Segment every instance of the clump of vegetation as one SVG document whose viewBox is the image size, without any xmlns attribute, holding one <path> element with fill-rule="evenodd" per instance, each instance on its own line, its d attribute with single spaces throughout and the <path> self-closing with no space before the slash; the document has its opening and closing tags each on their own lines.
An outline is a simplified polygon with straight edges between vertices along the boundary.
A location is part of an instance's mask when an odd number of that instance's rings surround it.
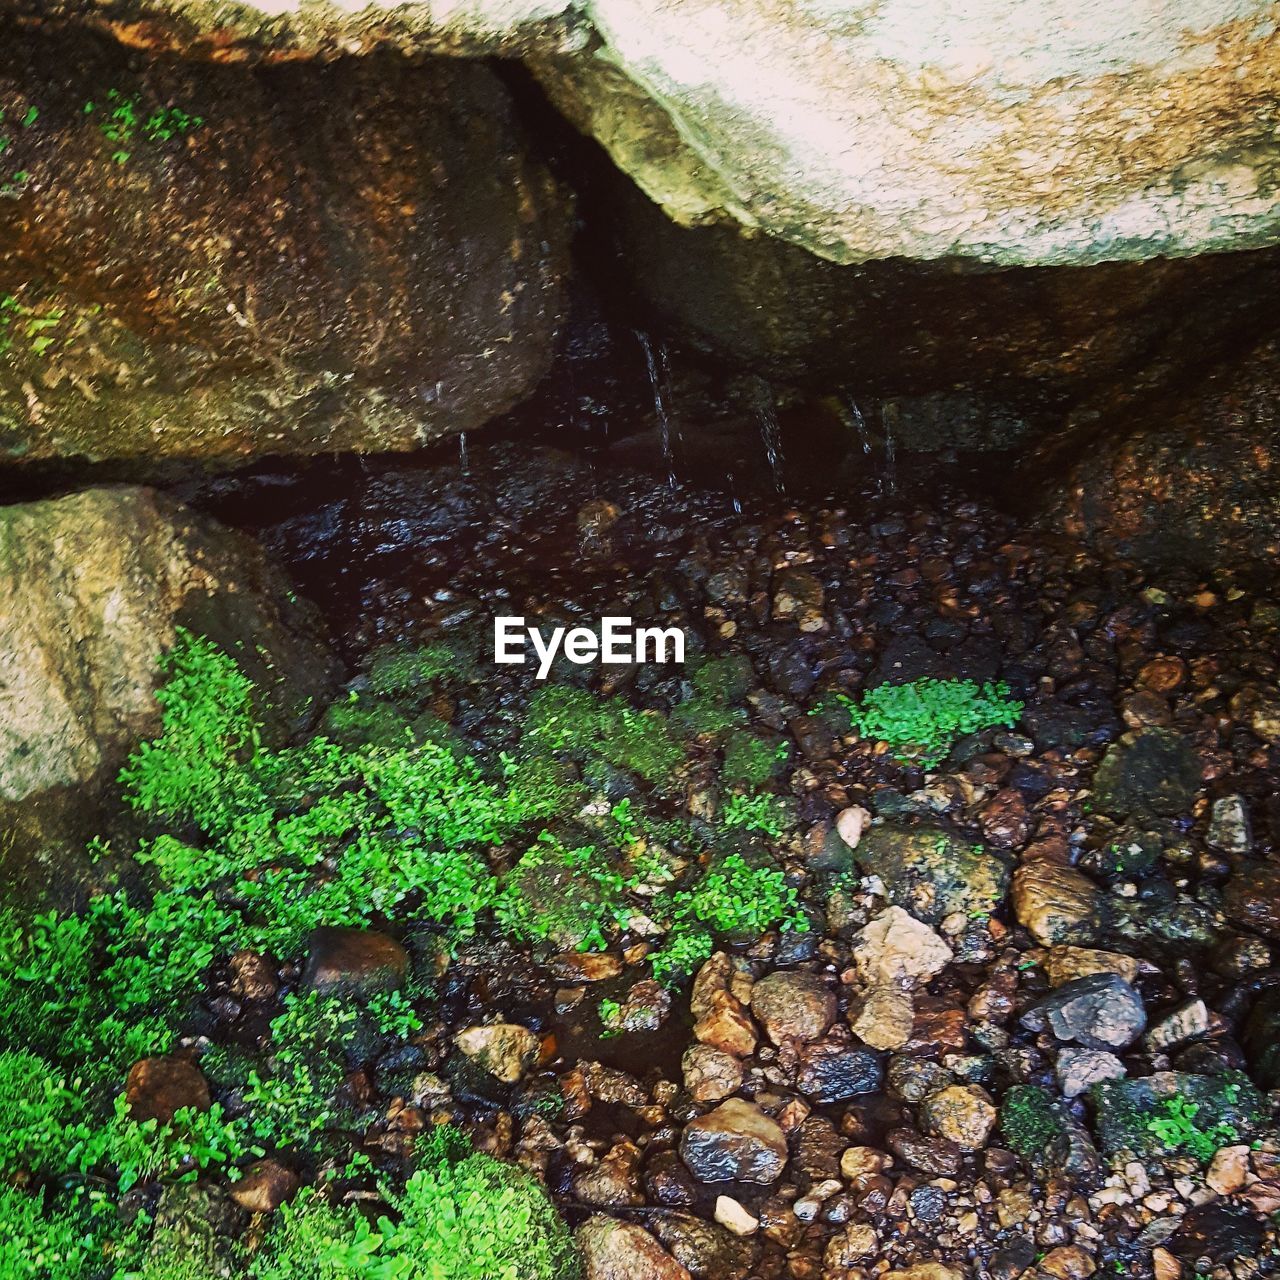
<svg viewBox="0 0 1280 1280">
<path fill-rule="evenodd" d="M 356 1276 L 393 1276 L 400 1280 L 573 1280 L 581 1274 L 581 1263 L 568 1230 L 541 1185 L 521 1170 L 479 1152 L 458 1160 L 442 1159 L 410 1176 L 402 1192 L 388 1197 L 399 1218 L 381 1217 L 375 1226 L 355 1208 L 336 1209 L 310 1194 L 283 1209 L 249 1272 L 253 1280 L 343 1280 Z"/>
<path fill-rule="evenodd" d="M 126 164 L 131 155 L 129 148 L 140 138 L 151 143 L 166 142 L 189 134 L 204 124 L 204 118 L 190 114 L 180 108 L 168 106 L 145 111 L 138 96 L 129 96 L 112 87 L 107 93 L 105 102 L 86 101 L 83 108 L 84 115 L 98 115 L 100 129 L 105 139 L 116 146 L 111 158 L 118 164 Z"/>
<path fill-rule="evenodd" d="M 987 682 L 981 685 L 969 680 L 920 679 L 906 684 L 881 684 L 864 692 L 858 700 L 839 694 L 836 699 L 847 708 L 853 728 L 864 738 L 886 742 L 902 760 L 915 760 L 928 769 L 942 762 L 960 738 L 994 726 L 1013 727 L 1022 714 L 1023 704 L 1011 698 L 1007 684 Z"/>
<path fill-rule="evenodd" d="M 739 729 L 731 732 L 726 739 L 722 775 L 727 785 L 753 790 L 759 789 L 776 777 L 790 756 L 790 749 L 787 743 L 770 741 L 746 730 Z"/>
<path fill-rule="evenodd" d="M 781 838 L 789 824 L 789 816 L 781 800 L 772 794 L 763 793 L 752 796 L 737 794 L 730 796 L 724 807 L 723 820 L 726 827 L 761 832 L 775 839 Z"/>
<path fill-rule="evenodd" d="M 652 962 L 654 977 L 665 984 L 677 983 L 691 974 L 713 951 L 715 937 L 761 933 L 775 926 L 785 931 L 805 932 L 809 926 L 794 889 L 787 885 L 783 872 L 775 867 L 749 867 L 742 857 L 733 853 L 706 872 L 693 888 L 673 894 L 670 931 Z"/>
<path fill-rule="evenodd" d="M 1057 1104 L 1045 1090 L 1035 1085 L 1018 1085 L 1007 1091 L 1000 1108 L 999 1119 L 1000 1128 L 1010 1149 L 1023 1158 L 1033 1162 L 1042 1158 L 1050 1147 L 1065 1131 L 1063 1119 Z"/>
</svg>

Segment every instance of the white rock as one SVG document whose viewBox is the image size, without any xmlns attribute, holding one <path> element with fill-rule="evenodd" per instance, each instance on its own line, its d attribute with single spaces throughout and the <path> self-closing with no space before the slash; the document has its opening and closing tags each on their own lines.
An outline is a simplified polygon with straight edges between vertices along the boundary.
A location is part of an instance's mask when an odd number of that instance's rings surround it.
<svg viewBox="0 0 1280 1280">
<path fill-rule="evenodd" d="M 721 1195 L 717 1198 L 714 1210 L 715 1221 L 737 1235 L 746 1237 L 753 1234 L 759 1229 L 759 1221 L 748 1212 L 742 1204 L 727 1195 Z"/>
</svg>

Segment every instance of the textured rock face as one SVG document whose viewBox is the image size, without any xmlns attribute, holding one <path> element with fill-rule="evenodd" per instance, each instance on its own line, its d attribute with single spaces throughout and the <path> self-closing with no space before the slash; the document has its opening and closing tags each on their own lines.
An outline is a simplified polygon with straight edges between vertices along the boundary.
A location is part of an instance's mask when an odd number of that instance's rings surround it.
<svg viewBox="0 0 1280 1280">
<path fill-rule="evenodd" d="M 325 695 L 335 672 L 310 611 L 295 602 L 285 583 L 251 541 L 193 516 L 177 504 L 146 489 L 94 489 L 59 499 L 0 508 L 0 831 L 0 880 L 37 890 L 49 879 L 60 879 L 59 892 L 69 889 L 84 839 L 98 831 L 97 799 L 110 784 L 133 744 L 160 727 L 155 695 L 158 656 L 172 643 L 179 624 L 207 635 L 236 657 L 274 703 L 265 708 L 279 731 L 306 711 L 307 700 Z"/>
<path fill-rule="evenodd" d="M 1066 484 L 1050 508 L 1046 520 L 1108 551 L 1164 564 L 1190 563 L 1205 567 L 1246 562 L 1270 563 L 1280 551 L 1280 398 L 1280 342 L 1272 340 L 1224 363 L 1189 394 L 1181 390 L 1128 415 L 1128 427 L 1099 449 L 1083 450 Z"/>
<path fill-rule="evenodd" d="M 780 236 L 834 261 L 965 258 L 1019 265 L 1090 262 L 1274 242 L 1280 198 L 1275 182 L 1280 155 L 1269 122 L 1280 85 L 1273 7 L 1262 0 L 1198 0 L 1157 10 L 1102 0 L 983 0 L 959 6 L 907 0 L 862 7 L 802 4 L 792 0 L 683 0 L 656 8 L 645 0 L 595 0 L 586 7 L 599 40 L 589 52 L 538 70 L 559 104 L 604 143 L 617 163 L 678 221 L 689 226 L 727 219 Z"/>
<path fill-rule="evenodd" d="M 909 0 L 859 7 L 776 0 L 682 0 L 657 6 L 646 0 L 496 0 L 305 4 L 298 0 L 111 0 L 9 0 L 6 8 L 89 20 L 136 44 L 221 59 L 347 53 L 388 45 L 412 52 L 526 52 L 554 98 L 672 218 L 687 226 L 726 221 L 781 237 L 834 261 L 965 258 L 1017 265 L 1071 263 L 1197 252 L 1275 242 L 1280 158 L 1271 113 L 1280 89 L 1273 6 L 1265 0 L 1191 0 L 1158 8 L 1093 0 L 980 0 L 960 6 Z"/>
<path fill-rule="evenodd" d="M 249 455 L 404 449 L 483 423 L 529 393 L 548 366 L 560 312 L 568 205 L 525 149 L 505 88 L 481 62 L 439 59 L 412 64 L 392 56 L 256 68 L 138 58 L 116 42 L 75 29 L 18 26 L 0 16 L 0 103 L 8 145 L 0 159 L 0 461 L 76 456 L 99 460 L 182 456 L 233 462 Z"/>
</svg>

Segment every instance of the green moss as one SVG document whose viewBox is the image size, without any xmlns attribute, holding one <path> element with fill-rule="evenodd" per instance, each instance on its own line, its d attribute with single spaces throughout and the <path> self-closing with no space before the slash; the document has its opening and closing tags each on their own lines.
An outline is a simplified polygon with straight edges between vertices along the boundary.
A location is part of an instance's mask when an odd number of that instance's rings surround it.
<svg viewBox="0 0 1280 1280">
<path fill-rule="evenodd" d="M 706 659 L 692 668 L 690 676 L 692 695 L 674 708 L 671 717 L 672 723 L 680 732 L 695 736 L 720 734 L 746 720 L 746 713 L 741 704 L 751 686 L 752 672 L 749 661 L 744 657 L 726 656 Z"/>
<path fill-rule="evenodd" d="M 1024 704 L 1010 698 L 1007 685 L 959 680 L 923 679 L 903 684 L 882 684 L 866 691 L 858 700 L 837 694 L 838 700 L 847 708 L 852 725 L 863 738 L 886 742 L 900 758 L 932 767 L 943 761 L 961 737 L 998 725 L 1012 727 L 1021 716 Z"/>
<path fill-rule="evenodd" d="M 775 778 L 783 769 L 790 756 L 789 744 L 766 739 L 748 730 L 739 729 L 729 733 L 724 750 L 723 777 L 728 786 L 741 786 L 749 790 L 759 789 Z"/>
<path fill-rule="evenodd" d="M 1009 1089 L 1000 1106 L 999 1120 L 1000 1128 L 1010 1149 L 1027 1160 L 1035 1161 L 1042 1157 L 1046 1151 L 1064 1132 L 1064 1123 L 1058 1106 L 1046 1091 L 1034 1085 L 1019 1085 Z"/>
<path fill-rule="evenodd" d="M 1145 1158 L 1184 1154 L 1206 1163 L 1221 1147 L 1247 1141 L 1259 1131 L 1265 1118 L 1265 1102 L 1259 1092 L 1241 1071 L 1214 1076 L 1177 1073 L 1175 1091 L 1157 1090 L 1150 1077 L 1103 1082 L 1090 1091 L 1097 1112 L 1099 1137 L 1104 1150 L 1108 1155 L 1127 1150 Z"/>
</svg>

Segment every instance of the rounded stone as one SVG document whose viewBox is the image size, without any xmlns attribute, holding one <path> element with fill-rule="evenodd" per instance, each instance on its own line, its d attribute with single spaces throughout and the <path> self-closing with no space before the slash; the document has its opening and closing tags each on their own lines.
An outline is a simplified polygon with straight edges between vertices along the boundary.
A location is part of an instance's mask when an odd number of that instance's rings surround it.
<svg viewBox="0 0 1280 1280">
<path fill-rule="evenodd" d="M 753 986 L 751 998 L 751 1010 L 775 1045 L 790 1042 L 808 1043 L 821 1039 L 829 1029 L 837 1015 L 836 995 L 819 975 L 798 971 L 784 971 L 771 974 Z"/>
<path fill-rule="evenodd" d="M 789 1156 L 784 1131 L 755 1104 L 731 1097 L 710 1113 L 696 1119 L 686 1126 L 680 1141 L 680 1155 L 697 1180 L 706 1183 L 733 1181 L 771 1184 L 780 1176 Z"/>
</svg>

